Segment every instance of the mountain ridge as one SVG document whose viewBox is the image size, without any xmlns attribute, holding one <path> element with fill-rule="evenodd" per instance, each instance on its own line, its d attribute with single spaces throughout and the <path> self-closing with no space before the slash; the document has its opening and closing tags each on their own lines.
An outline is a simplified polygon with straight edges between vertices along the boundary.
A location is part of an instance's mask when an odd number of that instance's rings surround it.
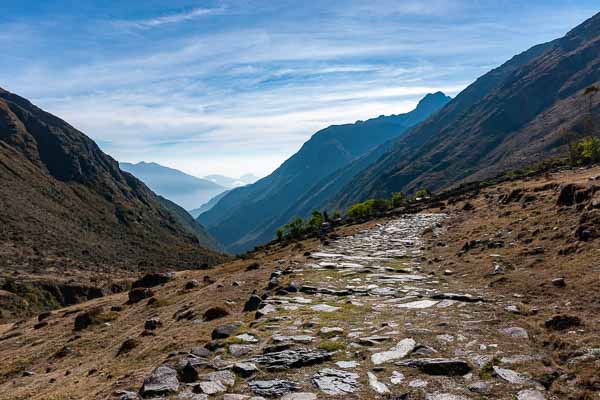
<svg viewBox="0 0 600 400">
<path fill-rule="evenodd" d="M 435 190 L 468 181 L 490 177 L 504 170 L 522 166 L 535 159 L 563 154 L 568 132 L 573 131 L 580 135 L 584 134 L 581 122 L 584 113 L 581 109 L 580 92 L 590 85 L 597 84 L 600 73 L 600 14 L 597 14 L 561 38 L 531 48 L 479 78 L 451 101 L 439 114 L 412 129 L 395 143 L 392 149 L 359 175 L 353 185 L 347 185 L 332 202 L 333 206 L 342 208 L 371 197 L 387 197 L 396 191 L 413 191 L 423 186 Z M 594 103 L 596 113 L 598 99 Z"/>
<path fill-rule="evenodd" d="M 428 117 L 435 109 L 439 109 L 448 102 L 449 98 L 440 92 L 424 97 L 413 111 L 403 114 L 388 116 L 382 116 L 365 121 L 358 121 L 352 124 L 333 125 L 316 132 L 300 149 L 271 174 L 252 185 L 232 190 L 217 203 L 213 208 L 199 216 L 198 220 L 231 252 L 238 252 L 246 250 L 261 242 L 270 240 L 274 234 L 272 219 L 276 217 L 286 222 L 294 216 L 285 213 L 294 203 L 308 191 L 313 190 L 314 185 L 332 173 L 346 166 L 389 140 L 402 134 L 406 129 Z"/>
</svg>

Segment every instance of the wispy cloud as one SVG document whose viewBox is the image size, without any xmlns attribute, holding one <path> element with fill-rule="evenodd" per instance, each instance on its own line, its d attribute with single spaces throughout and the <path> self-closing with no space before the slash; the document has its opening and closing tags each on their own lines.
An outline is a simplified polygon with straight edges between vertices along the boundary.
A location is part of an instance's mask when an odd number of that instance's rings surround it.
<svg viewBox="0 0 600 400">
<path fill-rule="evenodd" d="M 201 17 L 212 15 L 220 14 L 224 12 L 224 8 L 220 7 L 218 8 L 195 8 L 188 11 L 177 13 L 163 15 L 153 18 L 137 20 L 122 20 L 114 22 L 116 26 L 139 28 L 141 29 L 158 27 L 163 25 L 172 24 L 188 21 Z"/>
<path fill-rule="evenodd" d="M 433 0 L 426 2 L 411 0 L 341 0 L 334 2 L 307 0 L 300 7 L 295 0 L 202 0 L 177 0 L 178 11 L 166 11 L 152 2 L 121 2 L 126 12 L 118 14 L 112 6 L 109 12 L 90 13 L 87 9 L 77 25 L 69 15 L 67 24 L 55 19 L 52 28 L 35 23 L 45 16 L 31 20 L 14 18 L 12 24 L 0 24 L 0 41 L 7 49 L 0 64 L 0 85 L 24 96 L 66 120 L 98 141 L 106 152 L 123 161 L 156 161 L 200 176 L 219 172 L 236 176 L 248 172 L 265 175 L 294 153 L 311 134 L 325 126 L 409 111 L 425 93 L 441 90 L 453 96 L 477 77 L 530 45 L 554 38 L 581 21 L 588 9 L 598 8 L 594 0 L 579 0 L 586 6 L 561 6 L 560 0 L 542 0 L 553 3 L 552 14 L 540 13 L 540 4 L 525 6 L 517 0 L 503 1 L 502 12 L 489 11 L 485 0 Z M 56 3 L 72 4 L 71 0 L 52 0 Z"/>
</svg>

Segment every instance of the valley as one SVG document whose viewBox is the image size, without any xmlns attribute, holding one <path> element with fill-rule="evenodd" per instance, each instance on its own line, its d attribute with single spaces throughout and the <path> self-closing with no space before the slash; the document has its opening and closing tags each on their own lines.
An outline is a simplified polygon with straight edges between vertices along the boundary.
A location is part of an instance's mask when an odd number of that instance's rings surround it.
<svg viewBox="0 0 600 400">
<path fill-rule="evenodd" d="M 130 399 L 160 395 L 201 398 L 224 392 L 238 395 L 292 398 L 379 398 L 387 396 L 415 399 L 526 398 L 581 399 L 598 389 L 596 379 L 598 314 L 595 289 L 598 285 L 596 227 L 585 241 L 577 233 L 582 223 L 597 215 L 600 167 L 588 169 L 564 169 L 524 179 L 517 179 L 473 192 L 467 192 L 414 214 L 392 215 L 360 225 L 341 226 L 321 240 L 310 239 L 281 247 L 275 245 L 209 271 L 184 271 L 150 284 L 149 298 L 131 301 L 133 295 L 116 294 L 51 313 L 47 316 L 3 326 L 0 341 L 9 360 L 0 371 L 0 389 L 7 399 L 84 397 Z M 74 330 L 74 320 L 93 310 L 101 310 L 90 326 Z M 151 375 L 161 364 L 165 375 Z"/>
</svg>

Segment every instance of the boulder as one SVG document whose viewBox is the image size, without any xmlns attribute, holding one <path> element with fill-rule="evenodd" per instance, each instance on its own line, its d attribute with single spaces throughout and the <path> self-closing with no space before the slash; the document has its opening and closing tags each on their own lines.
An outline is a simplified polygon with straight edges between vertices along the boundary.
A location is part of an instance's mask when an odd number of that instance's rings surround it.
<svg viewBox="0 0 600 400">
<path fill-rule="evenodd" d="M 176 370 L 166 365 L 162 365 L 155 369 L 149 376 L 145 378 L 140 393 L 144 398 L 154 397 L 173 394 L 177 392 L 179 388 L 179 383 Z"/>
<path fill-rule="evenodd" d="M 207 322 L 210 321 L 218 319 L 223 318 L 229 315 L 229 313 L 226 309 L 216 306 L 218 307 L 212 307 L 206 310 L 203 316 L 203 320 Z"/>
<path fill-rule="evenodd" d="M 284 395 L 290 392 L 296 391 L 298 387 L 296 383 L 291 381 L 279 379 L 273 380 L 257 380 L 249 382 L 249 386 L 253 392 L 259 395 L 269 397 L 279 397 Z"/>
<path fill-rule="evenodd" d="M 128 294 L 128 302 L 129 304 L 133 304 L 138 302 L 144 299 L 152 297 L 155 293 L 150 289 L 148 288 L 138 287 L 130 290 Z"/>
<path fill-rule="evenodd" d="M 581 321 L 579 317 L 566 315 L 557 315 L 545 321 L 546 328 L 551 330 L 560 331 L 580 326 L 581 325 Z"/>
<path fill-rule="evenodd" d="M 258 310 L 262 302 L 262 300 L 259 296 L 255 295 L 251 295 L 249 299 L 245 303 L 243 311 L 245 312 L 249 312 Z"/>
<path fill-rule="evenodd" d="M 237 331 L 243 324 L 242 322 L 233 322 L 228 324 L 220 325 L 214 329 L 211 336 L 213 340 L 218 339 L 224 339 L 229 337 L 236 333 Z"/>
<path fill-rule="evenodd" d="M 164 284 L 174 279 L 175 275 L 173 272 L 166 272 L 164 273 L 149 273 L 140 279 L 136 280 L 132 285 L 132 288 L 149 288 Z"/>
</svg>

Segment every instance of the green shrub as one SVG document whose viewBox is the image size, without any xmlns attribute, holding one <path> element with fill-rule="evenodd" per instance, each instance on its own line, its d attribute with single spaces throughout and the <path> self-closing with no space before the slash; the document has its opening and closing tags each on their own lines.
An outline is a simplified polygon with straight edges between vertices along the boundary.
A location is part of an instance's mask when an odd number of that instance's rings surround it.
<svg viewBox="0 0 600 400">
<path fill-rule="evenodd" d="M 393 193 L 392 197 L 391 202 L 393 208 L 397 208 L 400 207 L 406 203 L 406 195 L 402 192 L 395 192 L 397 193 Z"/>
<path fill-rule="evenodd" d="M 587 165 L 600 162 L 600 139 L 590 136 L 582 138 L 578 141 L 570 143 L 569 147 L 570 153 L 570 160 L 573 165 Z"/>
</svg>

